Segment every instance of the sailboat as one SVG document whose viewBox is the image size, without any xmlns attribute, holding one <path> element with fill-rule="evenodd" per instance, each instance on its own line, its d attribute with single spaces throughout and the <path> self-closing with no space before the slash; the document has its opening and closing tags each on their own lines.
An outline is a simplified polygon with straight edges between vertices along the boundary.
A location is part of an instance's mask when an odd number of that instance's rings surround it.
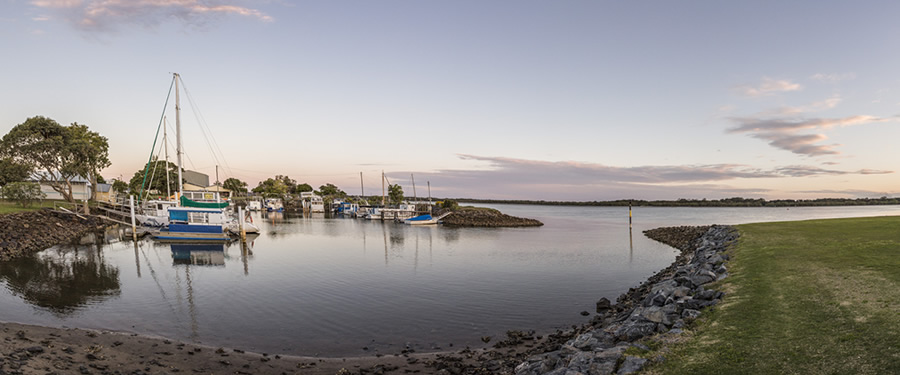
<svg viewBox="0 0 900 375">
<path fill-rule="evenodd" d="M 179 73 L 174 73 L 176 121 L 176 146 L 178 178 L 178 206 L 168 208 L 168 225 L 153 234 L 154 239 L 163 241 L 216 242 L 223 242 L 231 240 L 226 231 L 227 217 L 224 209 L 228 206 L 228 202 L 218 203 L 194 202 L 183 195 L 182 160 L 182 143 L 180 117 L 179 82 L 180 78 Z"/>
</svg>

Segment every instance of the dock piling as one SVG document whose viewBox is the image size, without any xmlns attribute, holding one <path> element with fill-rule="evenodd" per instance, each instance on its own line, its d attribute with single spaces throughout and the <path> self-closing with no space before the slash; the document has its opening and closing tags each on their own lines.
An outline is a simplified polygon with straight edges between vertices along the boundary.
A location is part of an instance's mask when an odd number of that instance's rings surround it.
<svg viewBox="0 0 900 375">
<path fill-rule="evenodd" d="M 133 240 L 136 244 L 137 238 L 136 223 L 134 205 L 134 196 L 130 194 L 130 210 L 131 218 L 132 232 Z"/>
<path fill-rule="evenodd" d="M 241 240 L 242 242 L 246 242 L 246 232 L 244 224 L 244 222 L 243 207 L 239 206 L 238 209 L 238 216 L 240 232 Z"/>
<path fill-rule="evenodd" d="M 632 203 L 633 202 L 629 201 L 629 229 L 633 228 L 632 227 Z"/>
</svg>

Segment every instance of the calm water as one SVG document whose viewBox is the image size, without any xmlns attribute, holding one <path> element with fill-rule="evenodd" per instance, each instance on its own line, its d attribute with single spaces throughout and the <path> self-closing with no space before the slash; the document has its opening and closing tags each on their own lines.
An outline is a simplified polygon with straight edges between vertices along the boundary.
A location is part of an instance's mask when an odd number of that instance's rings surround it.
<svg viewBox="0 0 900 375">
<path fill-rule="evenodd" d="M 481 335 L 497 336 L 510 329 L 550 330 L 588 321 L 578 313 L 592 310 L 600 296 L 612 299 L 673 261 L 676 251 L 645 238 L 640 231 L 661 226 L 736 223 L 900 214 L 900 207 L 776 208 L 634 208 L 634 230 L 629 233 L 626 208 L 489 205 L 509 214 L 543 220 L 545 227 L 499 229 L 423 227 L 351 219 L 255 214 L 263 233 L 245 249 L 237 244 L 207 247 L 119 241 L 115 232 L 81 245 L 58 246 L 40 253 L 34 258 L 0 264 L 0 320 L 43 325 L 118 330 L 271 353 L 334 356 L 398 353 L 407 344 L 420 351 L 480 344 Z"/>
</svg>

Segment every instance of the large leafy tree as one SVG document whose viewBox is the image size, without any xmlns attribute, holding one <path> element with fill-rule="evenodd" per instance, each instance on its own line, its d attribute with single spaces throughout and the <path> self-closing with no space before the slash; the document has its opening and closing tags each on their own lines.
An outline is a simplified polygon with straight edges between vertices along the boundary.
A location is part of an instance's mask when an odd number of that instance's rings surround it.
<svg viewBox="0 0 900 375">
<path fill-rule="evenodd" d="M 328 183 L 319 187 L 319 191 L 316 193 L 321 196 L 322 196 L 325 202 L 332 202 L 336 199 L 343 199 L 348 195 L 336 186 L 330 183 Z"/>
<path fill-rule="evenodd" d="M 236 178 L 228 178 L 224 181 L 223 186 L 224 188 L 230 190 L 235 193 L 246 193 L 248 190 L 248 184 Z"/>
<path fill-rule="evenodd" d="M 265 181 L 261 181 L 256 188 L 251 190 L 255 193 L 261 194 L 265 197 L 270 198 L 283 198 L 292 192 L 296 190 L 296 181 L 286 176 L 278 175 L 275 177 L 266 179 Z"/>
<path fill-rule="evenodd" d="M 398 205 L 402 202 L 404 197 L 402 188 L 400 185 L 390 184 L 388 187 L 388 196 L 389 204 Z"/>
<path fill-rule="evenodd" d="M 165 194 L 167 191 L 167 180 L 168 182 L 168 192 L 175 193 L 178 189 L 178 168 L 176 164 L 160 160 L 153 158 L 150 162 L 145 165 L 145 168 L 136 171 L 127 185 L 132 193 L 143 193 L 144 196 L 148 192 L 153 192 Z M 168 172 L 168 179 L 165 177 Z"/>
<path fill-rule="evenodd" d="M 70 126 L 64 126 L 49 118 L 41 116 L 35 116 L 12 128 L 0 141 L 0 156 L 9 159 L 12 163 L 25 166 L 31 172 L 42 172 L 37 174 L 38 179 L 62 195 L 65 200 L 72 202 L 73 198 L 71 180 L 79 176 L 90 177 L 96 176 L 100 170 L 109 166 L 107 138 L 89 130 L 87 126 L 75 123 Z"/>
<path fill-rule="evenodd" d="M 345 197 L 346 193 L 337 187 L 338 186 L 328 183 L 319 187 L 319 194 L 323 196 L 334 197 Z"/>
</svg>

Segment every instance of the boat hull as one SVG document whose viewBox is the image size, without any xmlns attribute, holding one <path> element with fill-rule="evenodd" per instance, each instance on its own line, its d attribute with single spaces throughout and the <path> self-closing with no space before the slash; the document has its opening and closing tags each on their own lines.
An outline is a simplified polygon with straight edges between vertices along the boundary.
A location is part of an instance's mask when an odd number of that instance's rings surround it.
<svg viewBox="0 0 900 375">
<path fill-rule="evenodd" d="M 222 226 L 216 225 L 199 225 L 177 224 L 170 224 L 168 229 L 163 229 L 153 234 L 154 239 L 161 241 L 177 241 L 200 242 L 225 242 L 231 239 L 223 230 Z"/>
<path fill-rule="evenodd" d="M 161 230 L 153 234 L 153 238 L 158 241 L 181 242 L 227 242 L 232 239 L 224 233 L 213 233 L 191 232 L 171 232 L 167 230 Z"/>
</svg>

